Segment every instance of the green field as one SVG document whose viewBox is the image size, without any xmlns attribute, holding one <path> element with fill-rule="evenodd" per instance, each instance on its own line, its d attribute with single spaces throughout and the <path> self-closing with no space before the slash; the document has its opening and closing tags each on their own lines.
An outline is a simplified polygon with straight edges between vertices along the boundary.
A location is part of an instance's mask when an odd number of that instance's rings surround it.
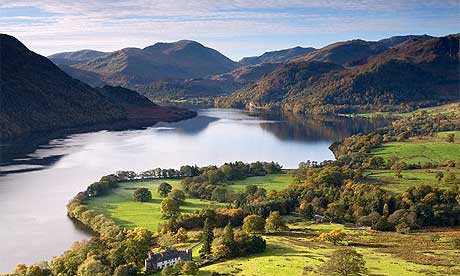
<svg viewBox="0 0 460 276">
<path fill-rule="evenodd" d="M 408 117 L 421 112 L 426 112 L 429 114 L 460 114 L 460 103 L 453 103 L 449 104 L 438 106 L 424 108 L 420 108 L 414 111 L 408 112 L 372 112 L 368 113 L 346 114 L 342 114 L 343 116 L 373 118 L 377 117 L 390 118 L 395 118 L 395 119 L 404 117 Z"/>
<path fill-rule="evenodd" d="M 421 169 L 419 170 L 402 170 L 401 174 L 402 178 L 396 177 L 395 172 L 390 170 L 375 170 L 367 172 L 365 180 L 366 183 L 375 184 L 379 185 L 386 190 L 393 191 L 391 192 L 399 193 L 403 192 L 409 188 L 409 187 L 414 186 L 421 184 L 425 185 L 429 185 L 441 188 L 447 188 L 454 187 L 455 184 L 447 183 L 442 180 L 439 183 L 436 177 L 436 173 L 440 171 L 446 175 L 447 171 L 446 169 L 435 169 L 427 170 Z M 456 174 L 458 179 L 460 177 L 460 170 L 452 168 L 450 168 L 450 171 Z"/>
<path fill-rule="evenodd" d="M 156 232 L 158 224 L 162 221 L 160 214 L 160 205 L 162 200 L 157 191 L 158 185 L 164 180 L 152 180 L 154 181 L 130 182 L 121 183 L 119 188 L 113 190 L 107 195 L 100 197 L 93 198 L 88 201 L 88 206 L 92 209 L 103 214 L 112 219 L 122 227 L 131 228 L 138 226 L 142 226 Z M 286 188 L 291 182 L 291 176 L 288 174 L 277 174 L 258 177 L 251 177 L 244 180 L 225 184 L 230 188 L 239 191 L 244 190 L 245 186 L 252 184 L 262 187 L 268 190 L 280 190 Z M 184 205 L 181 207 L 181 211 L 187 213 L 193 212 L 206 207 L 224 207 L 224 204 L 192 198 L 187 198 Z M 152 201 L 144 203 L 134 201 L 132 197 L 134 190 L 140 187 L 144 187 L 149 189 L 152 193 Z M 181 188 L 180 180 L 165 180 L 175 188 Z"/>
<path fill-rule="evenodd" d="M 460 253 L 452 249 L 449 242 L 450 237 L 460 234 L 458 229 L 453 232 L 440 232 L 442 239 L 438 243 L 428 242 L 428 238 L 431 233 L 420 233 L 409 235 L 354 229 L 345 229 L 348 236 L 349 247 L 355 244 L 354 248 L 364 256 L 370 275 L 400 275 L 404 276 L 429 275 L 460 275 Z M 332 251 L 341 247 L 319 241 L 317 234 L 344 226 L 335 224 L 308 224 L 301 222 L 297 224 L 290 224 L 291 230 L 288 234 L 280 236 L 265 236 L 267 243 L 267 250 L 263 253 L 254 255 L 244 258 L 238 258 L 201 268 L 201 275 L 208 275 L 214 271 L 221 273 L 230 273 L 234 275 L 248 276 L 265 275 L 269 276 L 292 275 L 317 275 L 318 266 L 328 259 Z M 402 256 L 400 252 L 412 252 Z M 428 265 L 424 262 L 430 262 L 438 265 Z M 302 274 L 305 266 L 307 268 L 305 274 Z"/>
<path fill-rule="evenodd" d="M 396 142 L 386 143 L 372 151 L 372 155 L 379 156 L 387 160 L 395 156 L 400 160 L 410 164 L 422 164 L 430 162 L 434 164 L 443 164 L 446 160 L 451 160 L 455 161 L 460 159 L 460 143 L 450 143 L 443 141 L 424 141 L 416 140 L 418 141 Z M 438 135 L 445 135 L 445 133 L 441 133 Z"/>
<path fill-rule="evenodd" d="M 162 200 L 157 191 L 158 185 L 164 180 L 152 180 L 154 181 L 132 182 L 121 183 L 119 188 L 112 190 L 108 195 L 90 199 L 88 203 L 89 208 L 101 213 L 112 219 L 118 224 L 123 227 L 129 228 L 133 228 L 137 226 L 142 226 L 156 232 L 158 224 L 162 221 L 160 214 L 160 205 Z M 184 205 L 181 207 L 181 211 L 188 213 L 199 210 L 206 207 L 217 207 L 224 206 L 223 204 L 191 198 L 187 198 Z M 132 199 L 133 191 L 139 187 L 144 187 L 149 189 L 152 193 L 152 202 L 137 202 Z M 180 188 L 180 180 L 166 180 L 175 188 Z"/>
<path fill-rule="evenodd" d="M 245 179 L 240 181 L 236 181 L 232 183 L 227 183 L 228 187 L 236 191 L 244 191 L 246 185 L 256 185 L 260 188 L 264 188 L 268 191 L 273 190 L 281 190 L 286 188 L 292 183 L 292 179 L 291 174 L 285 173 L 283 174 L 272 174 L 263 176 L 251 177 Z"/>
<path fill-rule="evenodd" d="M 437 133 L 437 136 L 440 138 L 445 138 L 449 135 L 447 134 L 454 134 L 454 136 L 456 141 L 460 142 L 460 131 L 444 131 L 446 132 L 441 132 Z"/>
</svg>

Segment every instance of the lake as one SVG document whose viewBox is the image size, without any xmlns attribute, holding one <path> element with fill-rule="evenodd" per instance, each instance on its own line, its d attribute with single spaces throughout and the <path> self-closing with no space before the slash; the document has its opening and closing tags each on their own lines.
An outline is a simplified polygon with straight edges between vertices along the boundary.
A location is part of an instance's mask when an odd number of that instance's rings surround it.
<svg viewBox="0 0 460 276">
<path fill-rule="evenodd" d="M 89 234 L 79 228 L 66 215 L 66 203 L 78 192 L 83 190 L 92 182 L 97 180 L 102 176 L 120 170 L 133 170 L 138 172 L 154 168 L 177 168 L 185 164 L 202 166 L 240 160 L 245 162 L 262 161 L 275 161 L 282 164 L 284 168 L 296 168 L 299 162 L 309 160 L 321 161 L 335 158 L 328 148 L 332 142 L 355 133 L 365 132 L 387 125 L 388 121 L 353 118 L 307 118 L 290 115 L 255 114 L 240 110 L 216 109 L 202 109 L 196 118 L 175 123 L 161 123 L 147 129 L 115 132 L 103 131 L 69 135 L 63 138 L 48 140 L 45 136 L 10 145 L 2 145 L 0 187 L 0 273 L 11 272 L 17 263 L 30 264 L 49 259 L 64 252 L 75 241 L 88 238 Z"/>
</svg>

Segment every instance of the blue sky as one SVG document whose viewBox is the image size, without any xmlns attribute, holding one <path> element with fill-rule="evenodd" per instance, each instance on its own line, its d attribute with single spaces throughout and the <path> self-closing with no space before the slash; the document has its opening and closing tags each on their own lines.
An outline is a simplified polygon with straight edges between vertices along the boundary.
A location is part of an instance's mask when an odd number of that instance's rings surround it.
<svg viewBox="0 0 460 276">
<path fill-rule="evenodd" d="M 104 51 L 112 51 L 127 47 L 137 47 L 142 48 L 160 41 L 176 41 L 182 39 L 189 39 L 198 41 L 209 47 L 214 48 L 236 61 L 245 56 L 259 55 L 266 51 L 301 46 L 321 47 L 334 42 L 358 38 L 368 40 L 376 40 L 394 35 L 415 34 L 427 34 L 438 36 L 460 32 L 460 0 L 324 0 L 320 1 L 280 0 L 195 0 L 163 0 L 159 1 L 137 0 L 124 1 L 94 0 L 1 0 L 0 5 L 0 32 L 16 36 L 32 50 L 43 55 L 48 55 L 58 52 L 82 49 L 92 49 Z"/>
</svg>

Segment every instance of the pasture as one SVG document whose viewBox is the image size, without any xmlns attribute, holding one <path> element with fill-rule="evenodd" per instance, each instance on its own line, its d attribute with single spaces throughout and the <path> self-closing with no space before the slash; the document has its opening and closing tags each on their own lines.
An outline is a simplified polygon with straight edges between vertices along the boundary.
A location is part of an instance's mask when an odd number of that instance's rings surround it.
<svg viewBox="0 0 460 276">
<path fill-rule="evenodd" d="M 108 195 L 93 198 L 87 202 L 89 208 L 101 213 L 112 219 L 118 224 L 123 227 L 129 228 L 133 228 L 137 226 L 142 226 L 156 233 L 159 222 L 163 221 L 160 214 L 160 208 L 162 199 L 157 191 L 158 187 L 161 182 L 167 182 L 175 188 L 180 188 L 180 180 L 168 180 L 137 181 L 120 183 L 120 187 L 110 191 Z M 219 203 L 187 197 L 184 205 L 180 206 L 183 213 L 189 213 L 200 210 L 207 207 L 216 208 L 224 205 Z M 148 188 L 152 194 L 152 201 L 148 202 L 137 202 L 133 200 L 133 193 L 135 189 L 142 187 Z"/>
</svg>

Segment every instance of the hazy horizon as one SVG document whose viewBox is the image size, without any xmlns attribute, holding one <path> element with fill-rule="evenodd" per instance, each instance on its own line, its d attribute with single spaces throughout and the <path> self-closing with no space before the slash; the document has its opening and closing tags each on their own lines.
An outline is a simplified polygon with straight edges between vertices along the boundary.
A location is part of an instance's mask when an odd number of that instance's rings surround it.
<svg viewBox="0 0 460 276">
<path fill-rule="evenodd" d="M 171 3 L 164 1 L 100 1 L 67 1 L 45 0 L 41 1 L 21 0 L 13 1 L 8 0 L 0 2 L 0 32 L 15 36 L 33 51 L 46 56 L 56 53 L 87 49 L 109 52 L 127 47 L 143 48 L 158 42 L 170 42 L 185 39 L 197 41 L 208 47 L 215 49 L 234 60 L 238 60 L 243 57 L 260 55 L 265 52 L 298 46 L 319 48 L 335 42 L 353 39 L 374 40 L 400 35 L 417 34 L 426 34 L 434 36 L 441 36 L 458 32 L 460 25 L 458 21 L 459 11 L 458 1 L 405 1 L 399 0 L 390 2 L 381 0 L 286 1 L 270 0 L 230 1 L 224 0 L 191 2 L 182 0 Z"/>
</svg>

